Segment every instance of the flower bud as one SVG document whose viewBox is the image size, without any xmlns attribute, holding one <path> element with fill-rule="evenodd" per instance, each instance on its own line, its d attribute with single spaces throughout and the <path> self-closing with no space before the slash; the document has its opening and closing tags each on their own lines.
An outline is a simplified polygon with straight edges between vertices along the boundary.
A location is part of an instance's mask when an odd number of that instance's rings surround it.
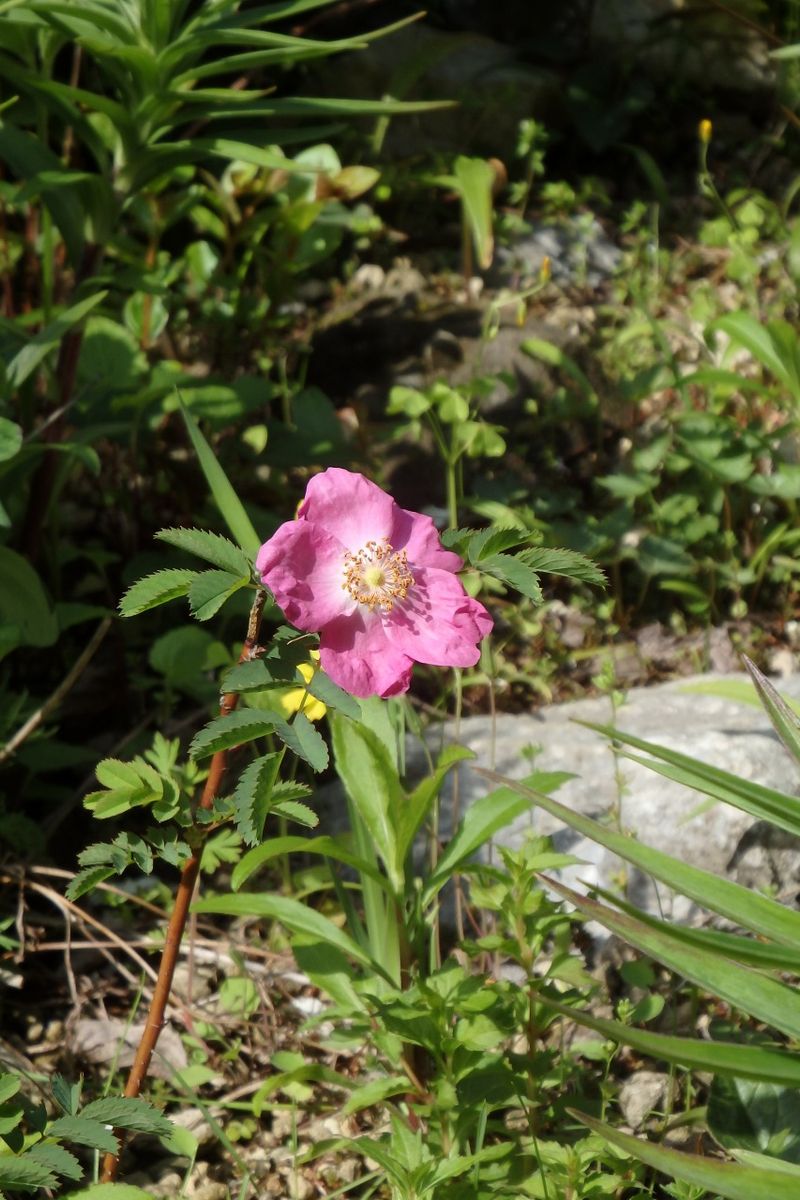
<svg viewBox="0 0 800 1200">
<path fill-rule="evenodd" d="M 707 146 L 711 141 L 713 130 L 712 122 L 707 118 L 701 120 L 698 125 L 698 136 L 701 143 L 702 144 Z"/>
</svg>

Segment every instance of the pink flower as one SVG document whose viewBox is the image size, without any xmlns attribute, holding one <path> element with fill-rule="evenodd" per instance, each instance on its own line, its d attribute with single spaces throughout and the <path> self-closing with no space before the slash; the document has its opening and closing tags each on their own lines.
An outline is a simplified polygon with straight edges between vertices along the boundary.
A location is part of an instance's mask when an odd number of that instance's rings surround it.
<svg viewBox="0 0 800 1200">
<path fill-rule="evenodd" d="M 459 556 L 443 548 L 431 518 L 400 508 L 391 497 L 363 476 L 335 467 L 311 478 L 296 520 L 284 523 L 259 551 L 255 566 L 289 621 L 300 630 L 320 633 L 320 665 L 334 681 L 355 696 L 389 696 L 408 690 L 414 661 L 440 666 L 472 667 L 479 659 L 479 641 L 491 630 L 493 622 L 484 606 L 467 596 L 456 574 L 462 564 Z"/>
</svg>

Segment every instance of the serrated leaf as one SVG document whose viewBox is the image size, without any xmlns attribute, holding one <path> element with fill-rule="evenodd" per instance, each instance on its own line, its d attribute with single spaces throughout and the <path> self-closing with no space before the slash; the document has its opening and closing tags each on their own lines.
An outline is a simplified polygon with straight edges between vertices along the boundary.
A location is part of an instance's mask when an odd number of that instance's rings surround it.
<svg viewBox="0 0 800 1200">
<path fill-rule="evenodd" d="M 605 586 L 607 582 L 604 572 L 590 559 L 575 551 L 560 548 L 532 547 L 521 552 L 518 557 L 528 566 L 539 572 L 561 575 L 589 583 Z"/>
<path fill-rule="evenodd" d="M 79 1180 L 83 1174 L 82 1168 L 77 1158 L 63 1147 L 49 1142 L 39 1142 L 27 1151 L 26 1156 L 29 1160 L 35 1161 L 54 1172 L 71 1180 Z"/>
<path fill-rule="evenodd" d="M 253 846 L 261 839 L 282 755 L 274 753 L 262 757 L 254 761 L 242 772 L 233 795 L 236 826 L 245 844 Z"/>
<path fill-rule="evenodd" d="M 71 1084 L 57 1073 L 53 1078 L 51 1088 L 55 1101 L 67 1116 L 74 1116 L 77 1112 L 79 1106 L 82 1090 L 82 1081 Z"/>
<path fill-rule="evenodd" d="M 530 536 L 527 532 L 518 528 L 502 528 L 490 527 L 473 534 L 468 540 L 467 555 L 470 563 L 479 567 L 483 558 L 488 558 L 520 544 Z"/>
<path fill-rule="evenodd" d="M 285 800 L 273 803 L 272 808 L 273 813 L 291 820 L 308 828 L 315 828 L 319 823 L 319 817 L 307 806 L 292 800 Z"/>
<path fill-rule="evenodd" d="M 80 1115 L 85 1118 L 90 1118 L 119 1129 L 164 1136 L 171 1132 L 172 1124 L 161 1112 L 148 1102 L 138 1098 L 119 1097 L 119 1098 L 108 1097 L 93 1102 L 84 1107 Z"/>
<path fill-rule="evenodd" d="M 274 730 L 288 748 L 310 765 L 315 772 L 320 772 L 328 768 L 329 756 L 327 745 L 317 730 L 303 713 L 297 713 L 291 724 L 273 716 Z"/>
<path fill-rule="evenodd" d="M 215 615 L 231 596 L 250 582 L 249 573 L 238 576 L 224 570 L 210 570 L 201 573 L 194 579 L 189 589 L 189 600 L 191 613 L 197 620 L 204 621 Z"/>
<path fill-rule="evenodd" d="M 43 1163 L 39 1162 L 26 1155 L 0 1155 L 0 1188 L 19 1189 L 31 1190 L 42 1187 L 53 1187 L 57 1185 L 57 1176 Z"/>
<path fill-rule="evenodd" d="M 22 1104 L 17 1100 L 12 1099 L 0 1105 L 0 1136 L 4 1136 L 15 1130 L 20 1123 L 24 1114 L 24 1110 Z"/>
<path fill-rule="evenodd" d="M 207 757 L 221 750 L 239 746 L 271 732 L 275 729 L 276 719 L 273 714 L 267 714 L 253 710 L 233 712 L 216 718 L 195 735 L 190 746 L 190 756 L 196 759 Z"/>
<path fill-rule="evenodd" d="M 491 575 L 537 603 L 544 601 L 537 573 L 518 556 L 513 556 L 506 554 L 495 554 L 482 560 L 480 564 L 480 570 Z"/>
<path fill-rule="evenodd" d="M 302 684 L 314 698 L 318 699 L 328 707 L 334 709 L 355 720 L 359 720 L 361 716 L 361 707 L 356 699 L 336 684 L 322 670 L 316 670 L 310 680 L 300 679 Z"/>
<path fill-rule="evenodd" d="M 119 608 L 122 617 L 130 617 L 188 594 L 191 584 L 198 576 L 198 572 L 190 570 L 171 568 L 158 571 L 143 578 L 132 585 L 120 600 Z"/>
<path fill-rule="evenodd" d="M 93 890 L 96 886 L 117 873 L 113 866 L 94 866 L 80 871 L 73 879 L 68 886 L 65 893 L 67 899 L 75 900 Z"/>
<path fill-rule="evenodd" d="M 165 528 L 156 533 L 156 538 L 211 563 L 215 566 L 238 577 L 243 575 L 250 576 L 251 564 L 246 554 L 233 542 L 221 535 L 208 531 L 192 528 Z"/>
</svg>

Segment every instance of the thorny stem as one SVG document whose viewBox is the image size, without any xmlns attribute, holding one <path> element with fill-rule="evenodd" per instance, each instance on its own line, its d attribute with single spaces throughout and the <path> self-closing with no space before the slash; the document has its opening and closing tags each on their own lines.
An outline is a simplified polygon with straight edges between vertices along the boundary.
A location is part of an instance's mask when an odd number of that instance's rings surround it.
<svg viewBox="0 0 800 1200">
<path fill-rule="evenodd" d="M 183 866 L 172 912 L 166 932 L 156 984 L 142 1035 L 128 1078 L 124 1095 L 129 1098 L 138 1096 L 148 1071 L 149 1065 L 165 1020 L 165 1012 L 193 895 L 199 874 L 203 845 L 202 830 L 190 857 Z M 213 756 L 209 772 L 198 807 L 207 811 L 213 806 L 227 763 L 227 750 L 220 750 Z M 240 664 L 250 660 L 256 650 L 266 593 L 259 587 L 250 612 L 247 635 L 239 660 Z M 108 1153 L 103 1162 L 102 1182 L 112 1182 L 117 1176 L 119 1155 Z M 238 693 L 225 693 L 222 698 L 219 715 L 224 716 L 235 710 L 238 700 Z"/>
</svg>

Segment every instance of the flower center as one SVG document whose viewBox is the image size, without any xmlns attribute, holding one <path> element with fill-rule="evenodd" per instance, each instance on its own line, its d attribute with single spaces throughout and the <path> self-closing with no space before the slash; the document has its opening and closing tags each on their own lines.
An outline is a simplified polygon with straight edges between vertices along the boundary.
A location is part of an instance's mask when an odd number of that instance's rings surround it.
<svg viewBox="0 0 800 1200">
<path fill-rule="evenodd" d="M 414 581 L 413 576 L 408 568 L 406 550 L 395 552 L 387 539 L 380 542 L 370 541 L 355 555 L 348 551 L 345 556 L 343 588 L 360 604 L 366 604 L 371 611 L 377 606 L 387 612 L 391 611 L 396 600 L 403 600 Z"/>
</svg>

